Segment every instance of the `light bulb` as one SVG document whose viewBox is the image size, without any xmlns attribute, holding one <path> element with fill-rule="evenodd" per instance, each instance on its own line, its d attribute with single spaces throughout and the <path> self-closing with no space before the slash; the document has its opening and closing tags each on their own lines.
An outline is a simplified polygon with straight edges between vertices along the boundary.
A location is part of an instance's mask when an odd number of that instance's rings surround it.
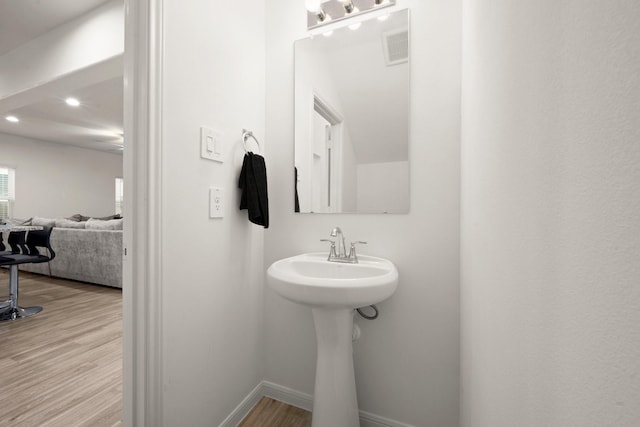
<svg viewBox="0 0 640 427">
<path fill-rule="evenodd" d="M 353 0 L 339 0 L 342 4 L 347 14 L 353 13 L 355 9 L 356 9 L 352 1 Z"/>
<path fill-rule="evenodd" d="M 307 10 L 313 13 L 317 13 L 321 11 L 321 0 L 306 0 L 306 6 Z"/>
<path fill-rule="evenodd" d="M 320 23 L 324 22 L 325 20 L 329 18 L 327 14 L 324 11 L 321 6 L 321 0 L 306 0 L 306 4 L 307 10 L 311 13 L 315 14 L 317 18 L 317 22 Z"/>
<path fill-rule="evenodd" d="M 66 104 L 70 106 L 77 107 L 80 105 L 80 101 L 78 99 L 71 97 L 70 97 L 65 100 Z"/>
<path fill-rule="evenodd" d="M 6 116 L 5 119 L 10 122 L 16 123 L 20 121 L 19 120 L 16 116 L 9 115 L 11 116 Z"/>
</svg>

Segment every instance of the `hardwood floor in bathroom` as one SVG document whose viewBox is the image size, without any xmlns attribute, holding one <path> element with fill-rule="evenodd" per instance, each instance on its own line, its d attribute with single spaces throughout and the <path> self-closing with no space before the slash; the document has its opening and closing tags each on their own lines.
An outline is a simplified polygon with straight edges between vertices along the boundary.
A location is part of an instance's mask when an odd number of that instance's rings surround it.
<svg viewBox="0 0 640 427">
<path fill-rule="evenodd" d="M 307 427 L 311 426 L 311 413 L 307 411 L 284 403 L 267 397 L 263 397 L 237 427 Z"/>
<path fill-rule="evenodd" d="M 122 396 L 122 339 L 121 290 L 20 272 L 19 302 L 21 306 L 43 305 L 43 311 L 29 318 L 0 323 L 0 426 L 22 427 L 33 426 L 66 427 L 72 426 L 103 427 L 121 426 Z M 9 275 L 7 270 L 0 268 L 0 300 L 8 299 Z"/>
</svg>

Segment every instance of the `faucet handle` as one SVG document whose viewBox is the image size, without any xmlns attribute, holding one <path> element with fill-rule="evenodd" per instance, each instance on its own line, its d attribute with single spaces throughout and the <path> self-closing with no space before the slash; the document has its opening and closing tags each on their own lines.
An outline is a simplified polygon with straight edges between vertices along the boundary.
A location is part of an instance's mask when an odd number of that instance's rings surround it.
<svg viewBox="0 0 640 427">
<path fill-rule="evenodd" d="M 356 251 L 356 244 L 367 244 L 367 242 L 363 241 L 355 241 L 351 242 L 351 245 L 348 257 L 354 263 L 358 263 L 358 261 Z"/>
<path fill-rule="evenodd" d="M 320 241 L 325 242 L 329 242 L 331 243 L 330 247 L 330 251 L 329 255 L 328 260 L 330 260 L 336 257 L 337 257 L 336 252 L 335 240 L 327 239 L 320 239 Z"/>
</svg>

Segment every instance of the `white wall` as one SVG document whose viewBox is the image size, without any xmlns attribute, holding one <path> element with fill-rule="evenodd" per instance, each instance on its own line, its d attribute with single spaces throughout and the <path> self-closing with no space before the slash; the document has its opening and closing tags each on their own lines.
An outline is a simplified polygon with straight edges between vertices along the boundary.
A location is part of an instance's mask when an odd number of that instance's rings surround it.
<svg viewBox="0 0 640 427">
<path fill-rule="evenodd" d="M 62 25 L 0 57 L 0 98 L 30 89 L 68 74 L 115 56 L 122 55 L 124 47 L 124 8 L 122 0 L 113 0 L 74 20 Z"/>
<path fill-rule="evenodd" d="M 358 181 L 358 173 L 357 162 L 353 145 L 349 132 L 342 132 L 343 141 L 342 145 L 340 178 L 341 182 L 341 212 L 357 212 Z"/>
<path fill-rule="evenodd" d="M 13 216 L 17 218 L 29 218 L 35 216 L 54 218 L 66 217 L 79 213 L 90 216 L 105 216 L 115 214 L 115 177 L 122 177 L 122 155 L 91 150 L 36 140 L 0 133 L 0 165 L 7 166 L 16 169 L 15 186 L 16 198 L 14 206 Z"/>
<path fill-rule="evenodd" d="M 634 427 L 640 425 L 640 161 L 640 31 L 640 3 L 632 0 L 592 1 L 575 0 L 514 2 L 510 0 L 465 1 L 463 70 L 462 313 L 463 346 L 462 425 L 478 427 L 527 426 L 535 427 L 598 426 Z"/>
<path fill-rule="evenodd" d="M 329 250 L 319 239 L 327 237 L 332 227 L 341 226 L 348 240 L 367 240 L 369 244 L 361 252 L 391 259 L 399 267 L 400 283 L 395 296 L 379 305 L 381 317 L 374 321 L 358 321 L 364 332 L 355 346 L 354 354 L 360 409 L 417 426 L 454 426 L 458 425 L 459 359 L 459 174 L 460 80 L 460 4 L 444 0 L 399 0 L 396 8 L 411 7 L 412 39 L 411 162 L 411 212 L 407 215 L 305 215 L 293 213 L 293 93 L 293 41 L 306 35 L 305 6 L 301 0 L 269 2 L 267 10 L 267 159 L 270 170 L 270 202 L 273 222 L 265 237 L 265 265 L 281 258 L 304 252 Z M 265 297 L 266 380 L 312 394 L 315 368 L 315 338 L 310 309 L 288 302 L 267 289 Z"/>
<path fill-rule="evenodd" d="M 362 164 L 358 165 L 357 170 L 358 177 L 357 204 L 358 212 L 399 213 L 405 213 L 409 211 L 410 205 L 409 161 L 401 161 L 399 162 L 391 162 Z"/>
<path fill-rule="evenodd" d="M 164 387 L 163 416 L 165 426 L 217 426 L 262 379 L 263 245 L 263 229 L 248 222 L 246 211 L 239 211 L 237 181 L 243 154 L 240 139 L 243 128 L 253 130 L 264 151 L 267 145 L 264 130 L 265 98 L 264 2 L 260 0 L 233 2 L 194 0 L 187 2 L 163 1 L 164 31 L 162 164 L 163 187 L 162 225 L 163 275 L 163 371 Z M 201 124 L 222 130 L 225 149 L 225 164 L 200 159 L 199 134 Z M 224 187 L 225 216 L 221 219 L 208 219 L 209 186 Z"/>
</svg>

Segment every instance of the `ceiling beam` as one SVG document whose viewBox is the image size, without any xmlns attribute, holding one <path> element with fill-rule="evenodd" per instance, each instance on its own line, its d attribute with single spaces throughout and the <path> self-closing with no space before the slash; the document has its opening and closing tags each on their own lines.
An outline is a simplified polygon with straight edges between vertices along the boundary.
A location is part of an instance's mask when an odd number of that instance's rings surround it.
<svg viewBox="0 0 640 427">
<path fill-rule="evenodd" d="M 64 98 L 68 94 L 80 89 L 123 75 L 123 55 L 120 54 L 97 63 L 92 64 L 82 69 L 74 71 L 64 75 L 58 76 L 54 79 L 44 82 L 37 86 L 26 89 L 0 99 L 0 115 L 6 114 L 25 106 L 40 102 L 51 97 L 60 97 Z"/>
</svg>

